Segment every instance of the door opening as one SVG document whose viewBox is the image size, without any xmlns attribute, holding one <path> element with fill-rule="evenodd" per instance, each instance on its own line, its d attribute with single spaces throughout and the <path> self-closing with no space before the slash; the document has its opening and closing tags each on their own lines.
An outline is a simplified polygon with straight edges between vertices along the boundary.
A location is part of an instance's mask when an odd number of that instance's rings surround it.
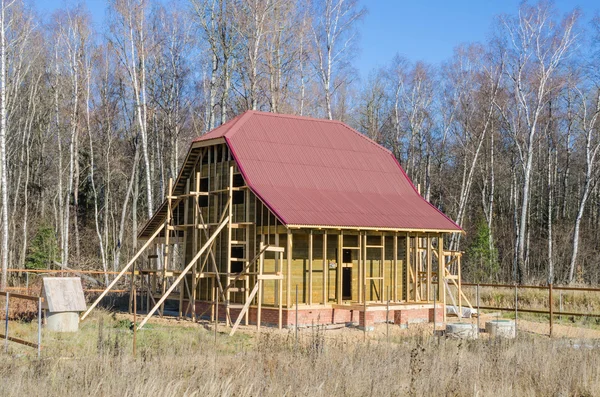
<svg viewBox="0 0 600 397">
<path fill-rule="evenodd" d="M 352 267 L 343 267 L 342 270 L 342 299 L 345 300 L 351 300 L 352 298 Z"/>
</svg>

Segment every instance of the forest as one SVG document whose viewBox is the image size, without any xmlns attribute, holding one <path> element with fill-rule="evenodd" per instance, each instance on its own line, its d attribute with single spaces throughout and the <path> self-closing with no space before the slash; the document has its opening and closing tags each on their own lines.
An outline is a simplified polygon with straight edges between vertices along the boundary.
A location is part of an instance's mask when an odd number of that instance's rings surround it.
<svg viewBox="0 0 600 397">
<path fill-rule="evenodd" d="M 525 2 L 510 15 L 498 15 L 490 25 L 487 41 L 456 46 L 452 56 L 438 65 L 412 61 L 390 52 L 388 63 L 361 78 L 355 66 L 361 27 L 369 11 L 355 0 L 108 0 L 104 25 L 98 28 L 83 1 L 44 16 L 30 3 L 20 0 L 0 0 L 0 113 L 1 241 L 2 287 L 8 285 L 10 268 L 61 268 L 119 270 L 136 251 L 138 231 L 161 203 L 170 179 L 176 177 L 191 140 L 249 109 L 341 120 L 391 150 L 424 197 L 443 211 L 467 232 L 447 240 L 449 248 L 466 252 L 462 276 L 469 281 L 598 284 L 600 276 L 600 18 L 583 14 L 576 8 L 564 15 L 550 2 Z"/>
</svg>

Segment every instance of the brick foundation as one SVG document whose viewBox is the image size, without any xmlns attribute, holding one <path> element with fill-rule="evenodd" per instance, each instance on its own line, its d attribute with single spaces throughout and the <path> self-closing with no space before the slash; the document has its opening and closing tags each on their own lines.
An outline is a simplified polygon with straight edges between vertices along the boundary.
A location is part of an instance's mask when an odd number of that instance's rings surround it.
<svg viewBox="0 0 600 397">
<path fill-rule="evenodd" d="M 298 325 L 303 326 L 356 323 L 361 327 L 365 327 L 365 311 L 355 309 L 342 309 L 329 307 L 317 308 L 305 308 L 299 307 L 298 314 Z M 388 320 L 398 325 L 405 325 L 413 323 L 433 322 L 434 314 L 434 308 L 409 308 L 398 310 L 389 310 Z M 261 324 L 265 326 L 278 326 L 278 309 L 271 307 L 262 307 Z M 366 314 L 366 322 L 367 326 L 379 323 L 386 323 L 386 310 L 368 308 Z M 282 327 L 290 327 L 296 325 L 296 309 L 290 309 L 282 308 Z M 211 312 L 211 305 L 207 302 L 196 302 L 196 313 L 199 315 L 203 313 L 203 318 L 210 318 Z M 249 307 L 249 324 L 257 324 L 257 307 Z M 436 322 L 441 323 L 443 319 L 443 311 L 441 307 L 435 309 Z M 225 321 L 225 305 L 219 304 L 219 321 Z M 237 308 L 231 308 L 230 313 L 232 321 L 236 320 L 241 310 Z"/>
</svg>

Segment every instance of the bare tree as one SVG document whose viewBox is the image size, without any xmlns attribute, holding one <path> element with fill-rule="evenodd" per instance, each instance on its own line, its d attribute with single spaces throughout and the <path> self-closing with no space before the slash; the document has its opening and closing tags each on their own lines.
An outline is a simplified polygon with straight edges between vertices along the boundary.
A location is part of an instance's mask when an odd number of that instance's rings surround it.
<svg viewBox="0 0 600 397">
<path fill-rule="evenodd" d="M 548 3 L 542 2 L 532 6 L 525 4 L 521 6 L 518 16 L 514 17 L 503 16 L 501 21 L 506 37 L 506 78 L 512 98 L 508 106 L 500 110 L 513 138 L 523 175 L 518 222 L 518 234 L 515 244 L 518 280 L 522 280 L 524 275 L 527 249 L 526 240 L 531 191 L 532 170 L 535 144 L 539 130 L 540 118 L 549 100 L 560 86 L 560 80 L 555 78 L 564 59 L 569 56 L 569 52 L 575 45 L 578 34 L 574 29 L 579 15 L 575 12 L 568 14 L 560 24 L 556 24 L 552 18 L 553 10 Z"/>
<path fill-rule="evenodd" d="M 357 34 L 356 25 L 366 14 L 366 8 L 358 8 L 357 0 L 315 0 L 313 7 L 313 13 L 315 17 L 313 23 L 313 36 L 317 58 L 315 67 L 320 78 L 325 102 L 325 111 L 328 118 L 333 120 L 332 106 L 333 96 L 340 85 L 346 83 L 342 73 L 348 66 L 352 48 L 355 43 Z"/>
</svg>

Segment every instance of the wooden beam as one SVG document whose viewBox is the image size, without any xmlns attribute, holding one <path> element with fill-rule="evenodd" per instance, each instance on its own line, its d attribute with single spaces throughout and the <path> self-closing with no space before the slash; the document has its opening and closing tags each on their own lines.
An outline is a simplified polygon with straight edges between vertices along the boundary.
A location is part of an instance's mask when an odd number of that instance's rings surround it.
<svg viewBox="0 0 600 397">
<path fill-rule="evenodd" d="M 411 278 L 409 276 L 409 271 L 411 267 L 411 260 L 410 256 L 411 252 L 410 247 L 410 234 L 406 232 L 405 251 L 405 279 L 406 302 L 411 302 L 410 286 L 410 282 Z"/>
<path fill-rule="evenodd" d="M 432 299 L 431 285 L 432 269 L 432 251 L 431 246 L 432 240 L 430 234 L 427 234 L 426 240 L 427 242 L 427 249 L 426 258 L 427 256 L 426 265 L 426 270 L 427 274 L 426 283 L 426 293 L 427 301 L 431 301 Z"/>
<path fill-rule="evenodd" d="M 101 300 L 112 288 L 124 274 L 128 271 L 131 266 L 145 250 L 152 242 L 157 235 L 161 232 L 164 227 L 163 223 L 154 233 L 142 247 L 132 258 L 100 295 L 88 309 L 84 312 L 80 318 L 82 322 L 97 305 Z"/>
<path fill-rule="evenodd" d="M 398 257 L 397 253 L 398 247 L 398 239 L 397 232 L 394 232 L 393 241 L 393 294 L 393 298 L 394 302 L 398 302 Z"/>
<path fill-rule="evenodd" d="M 363 257 L 363 248 L 362 233 L 363 232 L 359 231 L 358 238 L 358 250 L 359 254 L 358 261 L 358 268 L 359 272 L 358 277 L 358 302 L 361 303 L 363 299 L 363 280 L 364 274 L 363 276 L 364 269 L 362 257 Z"/>
<path fill-rule="evenodd" d="M 323 282 L 322 289 L 322 299 L 324 305 L 328 303 L 327 280 L 328 282 L 328 270 L 327 247 L 327 232 L 325 229 L 323 236 L 323 246 L 322 253 L 323 261 L 322 284 Z"/>
<path fill-rule="evenodd" d="M 227 216 L 225 218 L 211 236 L 186 267 L 161 298 L 149 312 L 140 325 L 137 329 L 141 329 L 154 313 L 155 313 L 159 306 L 163 304 L 170 294 L 177 286 L 179 283 L 196 263 L 202 254 L 214 241 L 223 228 L 225 228 L 229 220 Z"/>
<path fill-rule="evenodd" d="M 259 246 L 261 254 L 259 258 L 259 265 L 258 274 L 256 279 L 259 286 L 258 292 L 257 305 L 257 330 L 260 331 L 261 323 L 262 298 L 262 282 L 261 277 L 263 273 L 264 267 L 264 234 L 261 234 L 261 241 Z"/>
<path fill-rule="evenodd" d="M 287 239 L 286 243 L 287 247 L 286 251 L 287 269 L 287 287 L 286 291 L 287 295 L 286 300 L 287 307 L 288 309 L 292 307 L 291 293 L 292 263 L 293 243 L 291 230 L 287 229 Z"/>
<path fill-rule="evenodd" d="M 336 287 L 337 298 L 336 300 L 338 304 L 342 304 L 342 281 L 343 257 L 342 253 L 343 239 L 343 232 L 341 229 L 338 238 L 338 247 L 337 270 L 337 289 Z"/>
<path fill-rule="evenodd" d="M 445 266 L 445 261 L 443 245 L 443 237 L 441 234 L 438 238 L 438 298 L 441 302 L 442 307 L 443 321 L 445 324 L 446 320 L 446 300 L 445 279 L 445 275 L 446 271 Z"/>
<path fill-rule="evenodd" d="M 254 287 L 242 309 L 229 335 L 233 336 L 237 329 L 241 321 L 245 316 L 247 312 L 251 302 L 260 288 L 260 284 L 263 282 L 258 280 Z"/>
<path fill-rule="evenodd" d="M 313 232 L 314 231 L 310 230 L 309 235 L 308 259 L 308 304 L 312 306 L 313 300 Z"/>
<path fill-rule="evenodd" d="M 228 207 L 228 219 L 226 255 L 226 265 L 227 267 L 226 284 L 229 285 L 231 280 L 230 273 L 231 275 L 231 251 L 232 229 L 231 227 L 233 214 L 232 216 L 233 188 L 233 165 L 229 165 L 229 173 L 228 177 L 229 181 L 228 186 L 228 200 L 230 204 Z M 231 292 L 229 289 L 226 293 L 226 302 L 227 324 L 229 327 L 230 310 L 229 306 L 231 297 Z"/>
</svg>

